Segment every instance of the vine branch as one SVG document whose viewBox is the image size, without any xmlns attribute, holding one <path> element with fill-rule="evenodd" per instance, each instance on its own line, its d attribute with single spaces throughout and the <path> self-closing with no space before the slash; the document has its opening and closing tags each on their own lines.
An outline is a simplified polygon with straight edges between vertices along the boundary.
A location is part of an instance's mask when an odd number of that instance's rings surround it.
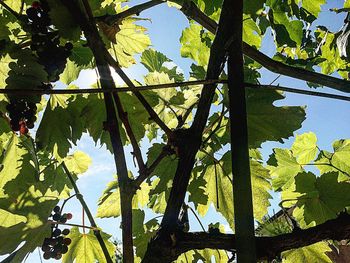
<svg viewBox="0 0 350 263">
<path fill-rule="evenodd" d="M 116 60 L 109 54 L 107 50 L 106 49 L 105 54 L 106 58 L 109 64 L 116 72 L 127 85 L 128 87 L 133 89 L 133 93 L 137 98 L 146 110 L 150 116 L 152 120 L 156 122 L 161 129 L 165 132 L 169 139 L 170 138 L 174 135 L 171 129 L 162 121 L 158 115 L 144 97 L 137 89 L 137 88 L 121 68 Z"/>
<path fill-rule="evenodd" d="M 113 150 L 113 154 L 118 176 L 118 181 L 120 188 L 120 199 L 122 223 L 123 255 L 123 262 L 134 262 L 132 231 L 132 197 L 131 180 L 128 176 L 128 173 L 123 145 L 120 134 L 116 112 L 113 98 L 110 93 L 104 93 L 104 97 L 107 119 L 107 124 Z M 81 7 L 77 1 L 65 0 L 61 0 L 62 4 L 69 10 L 82 30 L 95 59 L 100 78 L 100 82 L 102 89 L 107 90 L 116 88 L 105 54 L 107 51 L 97 29 L 88 1 L 83 0 L 83 6 L 85 11 L 81 10 Z"/>
<path fill-rule="evenodd" d="M 322 224 L 306 229 L 302 229 L 294 232 L 271 237 L 255 237 L 257 252 L 257 260 L 272 260 L 280 256 L 282 252 L 292 249 L 295 249 L 314 244 L 315 243 L 326 240 L 336 240 L 338 241 L 350 238 L 350 214 L 342 213 L 335 219 L 329 220 Z M 204 249 L 208 248 L 215 249 L 220 249 L 228 251 L 234 251 L 237 247 L 235 234 L 212 233 L 204 232 L 192 232 L 188 233 L 179 231 L 174 234 L 177 243 L 169 246 L 164 239 L 160 256 L 164 262 L 171 262 L 176 259 L 179 255 L 188 251 L 196 249 Z"/>
</svg>

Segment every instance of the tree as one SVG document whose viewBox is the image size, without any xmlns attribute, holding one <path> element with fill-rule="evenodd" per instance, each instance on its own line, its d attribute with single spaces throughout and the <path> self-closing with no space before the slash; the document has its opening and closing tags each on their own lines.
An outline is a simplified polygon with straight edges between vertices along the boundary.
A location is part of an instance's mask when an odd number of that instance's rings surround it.
<svg viewBox="0 0 350 263">
<path fill-rule="evenodd" d="M 44 251 L 43 257 L 60 259 L 64 262 L 113 262 L 121 258 L 109 236 L 97 226 L 94 217 L 76 185 L 79 175 L 87 171 L 92 159 L 81 151 L 69 153 L 70 148 L 85 134 L 108 149 L 114 156 L 117 178 L 111 180 L 99 200 L 98 217 L 122 217 L 122 262 L 209 262 L 213 256 L 217 262 L 229 262 L 237 254 L 238 262 L 247 262 L 281 260 L 285 262 L 347 262 L 349 248 L 345 242 L 350 236 L 349 208 L 350 140 L 342 139 L 335 141 L 331 152 L 318 148 L 316 135 L 312 132 L 298 135 L 290 149 L 275 149 L 265 164 L 259 149 L 265 141 L 281 141 L 293 135 L 305 119 L 305 108 L 297 106 L 275 106 L 274 102 L 284 98 L 283 90 L 350 101 L 346 96 L 259 83 L 261 66 L 277 73 L 306 81 L 311 88 L 323 86 L 348 93 L 348 18 L 341 32 L 332 32 L 325 26 L 314 27 L 325 0 L 264 1 L 200 0 L 149 1 L 128 8 L 122 5 L 123 1 L 61 0 L 22 1 L 0 0 L 1 7 L 0 54 L 1 163 L 0 180 L 0 254 L 9 256 L 2 262 L 20 262 L 38 246 Z M 188 81 L 168 57 L 150 47 L 150 40 L 136 15 L 159 4 L 167 4 L 187 16 L 190 21 L 181 38 L 181 56 L 194 60 Z M 189 232 L 188 212 L 204 216 L 212 205 L 236 233 L 225 234 L 222 225 L 213 223 L 201 232 Z M 72 215 L 64 211 L 65 202 L 74 197 L 80 200 L 91 226 L 68 224 Z M 140 61 L 148 71 L 143 83 L 130 79 L 123 69 L 137 62 L 133 55 L 142 53 Z M 83 89 L 71 84 L 83 69 L 96 69 L 96 85 L 90 89 Z M 273 34 L 277 52 L 272 59 L 260 51 L 262 38 L 270 30 Z M 268 219 L 267 212 L 271 192 L 281 194 L 281 211 Z M 138 168 L 137 175 L 128 170 L 126 158 L 134 158 Z M 117 87 L 112 77 L 111 69 L 121 77 L 127 87 Z M 145 221 L 145 208 L 162 216 Z M 337 13 L 349 12 L 350 2 L 345 0 L 343 8 L 332 10 Z M 65 89 L 52 88 L 55 81 L 65 84 Z M 144 149 L 143 138 L 152 141 L 150 149 Z M 123 149 L 131 144 L 132 155 L 128 157 Z M 306 169 L 310 164 L 318 171 Z M 36 133 L 29 131 L 38 124 Z M 340 77 L 329 76 L 336 72 Z"/>
</svg>

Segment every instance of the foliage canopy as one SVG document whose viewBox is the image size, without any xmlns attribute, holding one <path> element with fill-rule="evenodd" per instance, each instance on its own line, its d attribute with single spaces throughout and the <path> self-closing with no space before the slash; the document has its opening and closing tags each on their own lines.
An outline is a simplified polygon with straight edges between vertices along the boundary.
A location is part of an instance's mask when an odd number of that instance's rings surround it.
<svg viewBox="0 0 350 263">
<path fill-rule="evenodd" d="M 212 221 L 201 233 L 189 233 L 188 212 L 202 217 L 212 210 L 222 216 L 234 231 L 234 219 L 230 139 L 229 96 L 228 73 L 223 65 L 226 58 L 224 53 L 218 66 L 211 66 L 210 62 L 219 52 L 213 43 L 219 36 L 215 34 L 224 0 L 193 0 L 151 1 L 136 5 L 134 1 L 118 0 L 61 0 L 23 1 L 0 0 L 0 90 L 0 161 L 0 255 L 8 255 L 4 262 L 21 262 L 47 239 L 58 222 L 48 219 L 57 204 L 76 195 L 87 213 L 87 207 L 75 184 L 89 168 L 92 159 L 85 153 L 69 151 L 85 133 L 98 145 L 104 145 L 115 157 L 117 173 L 99 196 L 96 218 L 122 217 L 124 262 L 170 262 L 212 262 L 228 262 L 235 250 L 223 225 Z M 348 93 L 349 18 L 340 32 L 332 32 L 324 25 L 317 25 L 325 0 L 244 0 L 243 4 L 242 27 L 247 113 L 249 158 L 253 197 L 254 217 L 258 225 L 256 232 L 257 255 L 261 262 L 275 259 L 284 262 L 338 262 L 340 251 L 349 251 L 345 243 L 336 242 L 349 238 L 349 224 L 344 231 L 329 231 L 340 226 L 350 204 L 350 140 L 342 138 L 334 142 L 332 152 L 319 148 L 316 135 L 312 132 L 296 135 L 293 145 L 288 149 L 275 148 L 266 163 L 260 151 L 263 143 L 269 141 L 282 142 L 295 134 L 306 117 L 305 106 L 275 105 L 284 99 L 284 93 L 277 88 L 269 89 L 259 83 L 262 65 L 278 73 L 306 80 L 310 89 L 324 85 Z M 181 57 L 192 60 L 190 72 L 183 73 L 170 58 L 153 48 L 143 18 L 138 17 L 139 13 L 158 4 L 167 5 L 187 15 L 189 23 L 179 40 Z M 63 255 L 62 262 L 111 262 L 121 256 L 109 235 L 98 228 L 88 214 L 91 226 L 89 230 L 74 225 L 67 236 L 72 240 L 68 252 Z M 162 223 L 162 215 L 166 217 L 171 206 L 172 189 L 182 171 L 187 171 L 186 188 L 178 197 L 181 208 L 171 226 Z M 84 70 L 97 70 L 96 83 L 89 92 L 79 94 L 79 75 Z M 141 81 L 130 80 L 122 70 L 140 62 L 148 72 Z M 271 218 L 267 216 L 271 197 L 281 194 L 281 211 Z M 126 92 L 110 92 L 118 89 L 111 75 L 110 68 L 116 71 L 130 89 Z M 275 55 L 270 59 L 260 52 L 262 41 L 267 39 L 275 46 Z M 125 158 L 134 158 L 138 172 L 127 171 Z M 335 16 L 349 11 L 350 1 L 345 1 L 341 9 L 333 9 Z M 142 90 L 141 87 L 175 83 L 179 86 Z M 33 109 L 32 116 L 16 119 L 13 111 L 25 114 Z M 51 84 L 66 88 L 64 94 L 54 94 L 57 87 L 47 89 Z M 302 237 L 314 229 L 320 235 L 311 236 L 307 242 Z M 203 128 L 194 130 L 197 119 L 204 118 Z M 132 146 L 132 155 L 124 157 L 124 146 Z M 28 9 L 39 10 L 40 15 L 31 19 Z M 36 22 L 47 17 L 46 25 L 36 27 Z M 261 237 L 271 237 L 270 248 L 266 244 Z M 290 237 L 285 242 L 277 239 L 281 234 Z M 214 81 L 193 85 L 187 81 Z M 200 101 L 205 97 L 210 98 L 207 107 Z M 161 254 L 157 248 L 160 240 L 164 240 Z M 21 103 L 29 108 L 22 111 L 17 109 Z M 55 42 L 52 51 L 48 50 L 47 43 Z M 145 214 L 145 210 L 155 216 L 150 219 Z M 205 89 L 212 90 L 209 96 L 204 94 Z M 294 247 L 287 243 L 294 238 Z M 217 70 L 216 78 L 209 77 Z M 35 128 L 29 126 L 35 121 Z"/>
</svg>

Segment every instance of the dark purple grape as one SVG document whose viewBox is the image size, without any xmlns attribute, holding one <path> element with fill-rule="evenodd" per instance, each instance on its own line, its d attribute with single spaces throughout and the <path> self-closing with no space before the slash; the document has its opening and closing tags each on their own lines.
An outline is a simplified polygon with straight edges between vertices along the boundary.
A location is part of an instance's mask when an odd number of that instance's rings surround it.
<svg viewBox="0 0 350 263">
<path fill-rule="evenodd" d="M 45 260 L 49 260 L 51 257 L 51 252 L 47 251 L 49 252 L 45 252 L 43 255 L 43 257 Z"/>
<path fill-rule="evenodd" d="M 69 51 L 73 49 L 73 44 L 69 42 L 67 42 L 64 47 L 65 49 Z"/>
<path fill-rule="evenodd" d="M 57 253 L 56 257 L 54 258 L 57 260 L 58 260 L 62 258 L 62 254 L 61 253 Z"/>
<path fill-rule="evenodd" d="M 64 254 L 68 252 L 68 246 L 64 245 L 62 247 L 61 253 Z"/>
<path fill-rule="evenodd" d="M 51 238 L 45 238 L 43 244 L 44 245 L 49 245 L 50 243 Z"/>
<path fill-rule="evenodd" d="M 50 252 L 51 256 L 50 254 L 51 258 L 55 258 L 57 256 L 57 252 L 56 251 L 52 251 Z"/>
<path fill-rule="evenodd" d="M 53 246 L 57 244 L 57 239 L 51 238 L 50 241 L 50 245 Z"/>
<path fill-rule="evenodd" d="M 37 20 L 39 17 L 38 15 L 39 13 L 37 9 L 31 7 L 27 9 L 26 12 L 27 15 L 29 19 L 35 21 L 33 20 Z"/>
<path fill-rule="evenodd" d="M 55 221 L 59 221 L 61 219 L 61 215 L 57 213 L 53 215 L 53 220 Z"/>
<path fill-rule="evenodd" d="M 57 228 L 58 229 L 56 229 L 52 232 L 52 236 L 55 237 L 59 236 L 61 234 L 61 230 Z"/>
<path fill-rule="evenodd" d="M 71 244 L 71 239 L 70 238 L 66 238 L 63 240 L 63 244 L 68 246 L 69 245 Z"/>
<path fill-rule="evenodd" d="M 58 244 L 62 244 L 64 239 L 62 236 L 58 236 L 60 237 L 56 237 L 58 238 L 56 239 Z"/>
<path fill-rule="evenodd" d="M 59 213 L 60 211 L 60 206 L 55 206 L 53 210 L 55 213 Z"/>
<path fill-rule="evenodd" d="M 67 235 L 71 232 L 70 231 L 69 229 L 64 229 L 62 232 L 62 234 L 66 236 Z"/>
<path fill-rule="evenodd" d="M 49 249 L 51 249 L 49 245 L 42 245 L 41 249 L 42 249 L 43 252 L 47 252 L 51 250 Z"/>
</svg>

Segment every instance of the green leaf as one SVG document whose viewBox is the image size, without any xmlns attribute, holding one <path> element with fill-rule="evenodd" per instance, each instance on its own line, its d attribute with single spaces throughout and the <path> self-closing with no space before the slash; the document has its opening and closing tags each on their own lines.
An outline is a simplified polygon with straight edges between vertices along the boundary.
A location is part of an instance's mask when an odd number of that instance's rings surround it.
<svg viewBox="0 0 350 263">
<path fill-rule="evenodd" d="M 273 151 L 274 153 L 270 157 L 268 164 L 271 164 L 268 167 L 270 171 L 270 174 L 273 180 L 272 181 L 273 188 L 278 191 L 282 189 L 286 189 L 294 182 L 294 178 L 299 172 L 303 171 L 302 167 L 297 161 L 295 157 L 293 156 L 291 151 L 287 149 L 274 149 Z"/>
<path fill-rule="evenodd" d="M 334 153 L 330 153 L 326 151 L 321 151 L 316 161 L 315 162 L 317 166 L 321 173 L 334 172 L 339 173 L 339 178 L 337 179 L 341 181 L 345 180 L 349 180 L 350 176 L 350 166 L 348 161 L 350 157 L 350 140 L 348 139 L 346 140 L 338 140 L 333 143 Z"/>
<path fill-rule="evenodd" d="M 304 164 L 308 164 L 309 163 L 315 159 L 318 151 L 317 146 L 317 138 L 315 134 L 311 132 L 307 133 L 305 133 L 301 135 L 297 135 L 295 141 L 292 146 L 292 148 L 293 156 L 296 157 L 298 163 Z"/>
<path fill-rule="evenodd" d="M 81 116 L 83 108 L 86 106 L 87 101 L 80 96 L 71 95 L 73 96 L 52 95 L 46 108 L 36 134 L 36 138 L 39 149 L 45 149 L 49 151 L 53 151 L 55 155 L 63 159 L 67 154 L 71 146 L 71 143 L 75 143 L 81 136 L 84 130 L 84 120 Z"/>
<path fill-rule="evenodd" d="M 102 262 L 106 262 L 106 260 L 100 245 L 97 239 L 92 230 L 87 233 L 80 233 L 78 227 L 73 227 L 70 231 L 69 235 L 66 237 L 71 238 L 72 242 L 69 246 L 69 249 L 67 253 L 63 255 L 62 263 L 70 263 L 77 262 L 75 263 L 96 262 L 94 261 Z M 107 248 L 109 255 L 112 256 L 115 251 L 115 246 L 108 240 L 111 236 L 103 232 L 100 232 L 103 240 Z"/>
<path fill-rule="evenodd" d="M 65 163 L 68 169 L 71 173 L 77 174 L 81 174 L 86 172 L 91 164 L 92 161 L 90 157 L 85 153 L 81 151 L 76 151 L 71 155 L 67 156 L 64 160 Z"/>
<path fill-rule="evenodd" d="M 76 41 L 80 38 L 81 32 L 79 25 L 77 24 L 75 19 L 71 14 L 71 13 L 67 8 L 66 6 L 54 0 L 48 0 L 48 1 L 50 8 L 49 16 L 54 26 L 59 30 L 60 34 L 60 36 L 64 38 L 69 40 Z"/>
<path fill-rule="evenodd" d="M 104 191 L 102 195 L 99 199 L 97 213 L 97 217 L 103 218 L 110 217 L 118 217 L 121 215 L 120 202 L 120 196 L 119 185 L 117 179 L 109 183 Z M 132 205 L 133 209 L 138 209 L 139 207 L 143 207 L 148 203 L 149 199 L 150 186 L 145 182 L 140 185 L 140 189 L 138 189 L 133 197 L 132 201 Z"/>
<path fill-rule="evenodd" d="M 181 56 L 190 58 L 194 60 L 201 66 L 206 66 L 209 60 L 210 46 L 211 39 L 208 33 L 203 33 L 203 27 L 197 24 L 191 23 L 189 27 L 182 31 L 182 35 L 180 41 L 182 45 L 181 50 Z"/>
<path fill-rule="evenodd" d="M 283 263 L 293 263 L 297 262 L 310 263 L 318 262 L 316 263 L 333 263 L 325 253 L 331 250 L 327 243 L 325 242 L 319 242 L 308 246 L 304 247 L 287 251 L 286 251 L 282 253 Z"/>
<path fill-rule="evenodd" d="M 283 99 L 284 97 L 281 93 L 271 90 L 263 90 L 256 89 L 247 91 L 247 109 L 249 133 L 249 144 L 250 148 L 256 148 L 260 147 L 261 143 L 267 141 L 282 141 L 282 139 L 293 135 L 293 132 L 301 127 L 301 123 L 305 120 L 305 110 L 303 107 L 289 106 L 285 106 L 277 107 L 273 105 L 275 101 Z"/>
<path fill-rule="evenodd" d="M 101 145 L 105 144 L 108 150 L 112 151 L 112 147 L 111 145 L 109 133 L 104 128 L 103 123 L 107 120 L 104 100 L 103 95 L 91 94 L 87 97 L 87 102 L 84 106 L 81 112 L 80 117 L 82 120 L 86 129 L 91 137 L 92 137 L 95 143 L 100 143 Z M 121 135 L 125 143 L 125 134 L 121 134 Z"/>
<path fill-rule="evenodd" d="M 265 4 L 266 0 L 258 0 L 252 1 L 248 0 L 244 0 L 243 3 L 243 12 L 246 14 L 250 14 L 252 15 L 257 14 L 258 11 L 264 8 L 264 2 Z"/>
<path fill-rule="evenodd" d="M 282 192 L 282 199 L 287 201 L 292 200 L 296 200 L 295 203 L 296 207 L 293 212 L 293 216 L 300 222 L 302 226 L 310 225 L 312 223 L 321 224 L 328 220 L 336 218 L 338 214 L 350 205 L 350 184 L 343 182 L 337 182 L 337 173 L 329 173 L 323 174 L 319 177 L 316 178 L 315 174 L 303 172 L 296 176 L 294 184 L 288 189 Z"/>
<path fill-rule="evenodd" d="M 69 84 L 79 78 L 80 71 L 84 68 L 77 65 L 77 64 L 69 59 L 68 58 L 66 66 L 64 70 L 60 76 L 60 81 L 64 83 L 65 84 L 69 85 Z"/>
<path fill-rule="evenodd" d="M 234 229 L 233 224 L 234 220 L 233 215 L 233 195 L 232 184 L 231 161 L 230 154 L 228 151 L 217 164 L 207 166 L 203 172 L 203 179 L 207 181 L 206 186 L 205 193 L 208 197 L 208 201 L 206 205 L 198 204 L 197 209 L 200 215 L 203 216 L 207 213 L 210 205 L 213 204 L 216 210 L 221 213 L 230 225 L 231 228 Z M 254 217 L 260 219 L 267 213 L 267 208 L 270 205 L 268 199 L 272 197 L 267 192 L 270 188 L 270 184 L 267 179 L 269 178 L 268 171 L 261 164 L 256 161 L 251 161 L 251 171 L 253 195 Z"/>
<path fill-rule="evenodd" d="M 249 44 L 258 48 L 260 47 L 261 43 L 260 30 L 256 23 L 250 16 L 246 15 L 244 15 L 243 18 L 243 41 L 244 41 Z"/>
<path fill-rule="evenodd" d="M 133 55 L 143 52 L 147 48 L 151 45 L 150 38 L 145 34 L 146 28 L 135 24 L 133 18 L 129 18 L 127 19 L 123 19 L 122 24 L 118 25 L 120 30 L 116 33 L 115 38 L 115 43 L 117 44 L 112 44 L 112 50 L 111 48 L 112 55 L 114 52 L 119 63 L 123 67 L 128 67 L 136 63 L 135 58 L 134 60 Z"/>
<path fill-rule="evenodd" d="M 156 219 L 152 219 L 147 222 L 144 223 L 145 216 L 145 212 L 140 210 L 133 210 L 133 222 L 132 226 L 133 228 L 134 244 L 136 247 L 136 256 L 140 258 L 142 258 L 144 255 L 147 249 L 148 243 L 150 240 L 156 233 L 159 227 L 158 223 Z"/>
<path fill-rule="evenodd" d="M 163 62 L 168 62 L 172 61 L 163 54 L 151 48 L 152 49 L 145 50 L 142 54 L 141 59 L 141 63 L 151 72 L 156 71 L 160 72 L 163 64 L 165 63 Z"/>
<path fill-rule="evenodd" d="M 318 17 L 318 16 L 321 11 L 321 6 L 326 3 L 326 0 L 302 0 L 302 7 L 306 9 L 309 12 L 316 17 Z"/>
<path fill-rule="evenodd" d="M 49 236 L 51 232 L 51 225 L 47 222 L 43 222 L 37 215 L 30 213 L 27 216 L 26 223 L 20 222 L 10 227 L 4 227 L 0 226 L 0 255 L 11 253 L 15 250 L 17 246 L 23 242 L 22 246 L 17 250 L 15 255 L 11 262 L 23 262 L 27 255 L 28 254 L 34 251 L 37 247 L 41 245 L 45 237 Z"/>
</svg>

